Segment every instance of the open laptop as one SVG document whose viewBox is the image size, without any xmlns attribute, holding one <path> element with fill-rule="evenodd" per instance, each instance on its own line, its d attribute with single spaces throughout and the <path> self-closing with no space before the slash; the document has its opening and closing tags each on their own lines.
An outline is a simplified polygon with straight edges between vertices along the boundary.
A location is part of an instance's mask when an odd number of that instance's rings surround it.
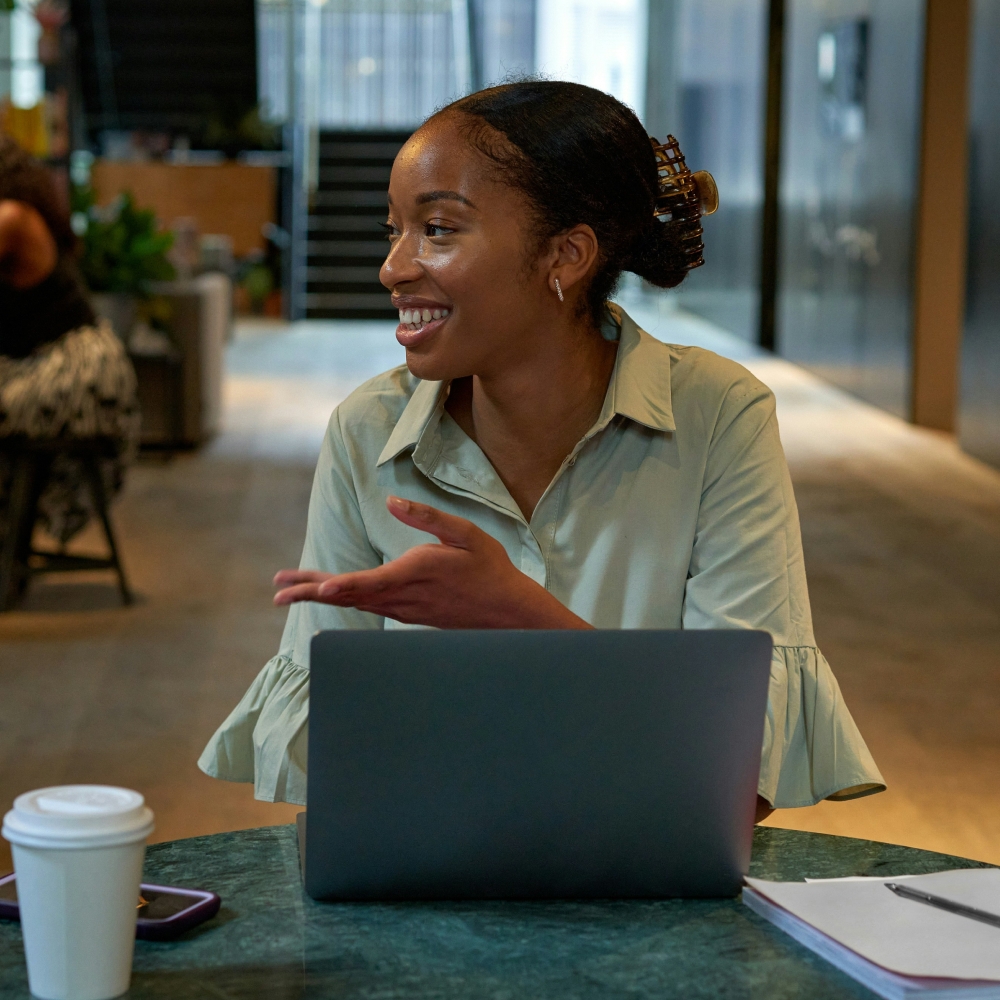
<svg viewBox="0 0 1000 1000">
<path fill-rule="evenodd" d="M 307 813 L 300 818 L 306 890 L 315 899 L 341 900 L 709 897 L 736 895 L 749 863 L 771 655 L 771 637 L 758 631 L 511 631 L 356 630 L 323 632 L 312 638 Z"/>
</svg>

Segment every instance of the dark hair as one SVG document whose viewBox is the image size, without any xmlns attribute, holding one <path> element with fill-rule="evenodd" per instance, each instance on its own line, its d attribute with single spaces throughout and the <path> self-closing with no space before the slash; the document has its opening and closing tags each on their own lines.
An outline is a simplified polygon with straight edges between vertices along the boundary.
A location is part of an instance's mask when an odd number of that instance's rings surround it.
<svg viewBox="0 0 1000 1000">
<path fill-rule="evenodd" d="M 23 150 L 10 138 L 0 135 L 0 200 L 16 200 L 30 205 L 41 215 L 61 251 L 65 252 L 74 249 L 76 238 L 71 228 L 68 209 L 58 193 L 52 172 L 42 163 Z"/>
<path fill-rule="evenodd" d="M 467 118 L 461 128 L 471 145 L 497 166 L 499 179 L 522 191 L 534 206 L 541 231 L 540 242 L 581 223 L 589 225 L 597 236 L 601 257 L 586 298 L 590 315 L 598 325 L 607 300 L 625 269 L 664 289 L 678 285 L 688 273 L 677 227 L 659 222 L 653 214 L 658 188 L 656 163 L 649 136 L 633 111 L 610 94 L 579 84 L 555 81 L 524 81 L 500 85 L 469 95 L 445 107 L 439 114 L 459 113 Z"/>
</svg>

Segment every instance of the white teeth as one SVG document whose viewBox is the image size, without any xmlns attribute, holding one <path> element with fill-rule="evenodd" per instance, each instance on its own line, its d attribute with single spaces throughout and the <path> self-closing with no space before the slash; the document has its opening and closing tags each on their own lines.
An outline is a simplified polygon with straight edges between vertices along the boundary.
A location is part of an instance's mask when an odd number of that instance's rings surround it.
<svg viewBox="0 0 1000 1000">
<path fill-rule="evenodd" d="M 450 315 L 450 309 L 431 309 L 427 308 L 421 309 L 416 308 L 414 309 L 398 309 L 400 323 L 404 325 L 418 327 L 431 321 L 446 318 Z"/>
</svg>

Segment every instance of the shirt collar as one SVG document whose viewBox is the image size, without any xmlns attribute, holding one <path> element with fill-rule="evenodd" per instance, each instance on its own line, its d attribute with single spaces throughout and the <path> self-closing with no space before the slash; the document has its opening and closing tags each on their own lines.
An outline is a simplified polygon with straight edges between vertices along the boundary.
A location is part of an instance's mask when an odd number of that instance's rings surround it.
<svg viewBox="0 0 1000 1000">
<path fill-rule="evenodd" d="M 671 355 L 669 347 L 640 329 L 621 307 L 613 303 L 607 303 L 608 318 L 619 332 L 618 339 L 619 345 L 615 365 L 602 411 L 592 433 L 596 433 L 616 415 L 621 415 L 653 430 L 671 432 L 676 429 L 671 402 Z"/>
<path fill-rule="evenodd" d="M 591 437 L 600 431 L 618 414 L 654 430 L 668 432 L 675 430 L 671 401 L 669 348 L 639 328 L 623 309 L 610 302 L 607 307 L 608 316 L 601 333 L 608 339 L 617 339 L 619 344 L 614 368 L 600 417 L 585 437 Z M 379 466 L 393 459 L 410 447 L 415 449 L 414 460 L 420 459 L 419 452 L 429 449 L 431 433 L 439 424 L 447 394 L 447 384 L 439 381 L 419 381 L 376 462 Z"/>
<path fill-rule="evenodd" d="M 437 426 L 443 413 L 444 403 L 447 397 L 446 384 L 440 381 L 419 381 L 413 393 L 398 420 L 376 463 L 377 467 L 393 459 L 408 448 L 418 448 L 427 438 L 425 432 Z"/>
</svg>

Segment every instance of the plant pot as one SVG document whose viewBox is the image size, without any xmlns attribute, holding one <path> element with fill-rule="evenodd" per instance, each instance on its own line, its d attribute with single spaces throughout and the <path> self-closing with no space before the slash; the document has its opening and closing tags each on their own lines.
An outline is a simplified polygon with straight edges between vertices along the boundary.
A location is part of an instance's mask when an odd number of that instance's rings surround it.
<svg viewBox="0 0 1000 1000">
<path fill-rule="evenodd" d="M 136 321 L 137 305 L 137 299 L 131 295 L 120 293 L 97 292 L 91 294 L 91 304 L 99 318 L 107 320 L 115 333 L 126 344 Z"/>
</svg>

